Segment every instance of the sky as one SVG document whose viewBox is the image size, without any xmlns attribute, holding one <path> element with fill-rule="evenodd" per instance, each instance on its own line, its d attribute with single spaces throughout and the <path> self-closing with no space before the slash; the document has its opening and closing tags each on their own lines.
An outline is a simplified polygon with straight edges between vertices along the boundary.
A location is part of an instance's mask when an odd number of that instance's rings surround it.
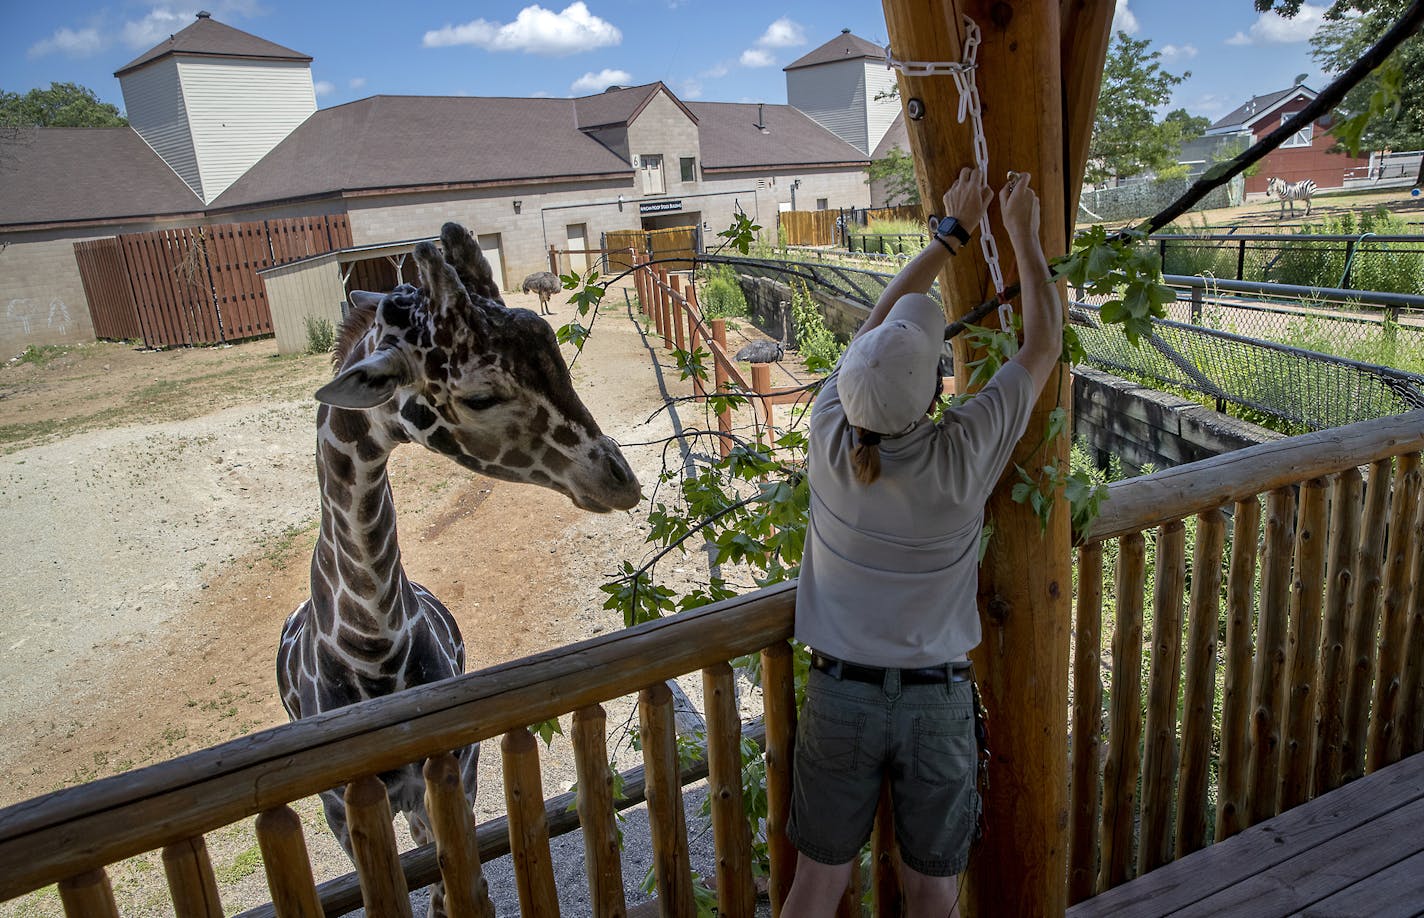
<svg viewBox="0 0 1424 918">
<path fill-rule="evenodd" d="M 120 85 L 113 72 L 191 22 L 199 9 L 208 9 L 216 20 L 311 56 L 319 108 L 380 94 L 568 97 L 597 93 L 610 84 L 635 85 L 661 80 L 685 101 L 786 102 L 783 67 L 847 29 L 880 46 L 887 41 L 882 5 L 874 0 L 772 0 L 771 4 L 741 0 L 481 0 L 477 3 L 436 1 L 396 4 L 357 0 L 207 0 L 203 6 L 188 2 L 101 2 L 0 0 L 0 89 L 20 93 L 55 82 L 79 82 L 122 109 Z M 1325 4 L 1306 3 L 1293 21 L 1255 12 L 1251 0 L 1117 0 L 1115 27 L 1152 44 L 1167 71 L 1192 75 L 1175 90 L 1170 106 L 1215 120 L 1254 96 L 1289 87 L 1298 73 L 1317 91 L 1327 82 L 1310 56 L 1309 40 Z"/>
</svg>

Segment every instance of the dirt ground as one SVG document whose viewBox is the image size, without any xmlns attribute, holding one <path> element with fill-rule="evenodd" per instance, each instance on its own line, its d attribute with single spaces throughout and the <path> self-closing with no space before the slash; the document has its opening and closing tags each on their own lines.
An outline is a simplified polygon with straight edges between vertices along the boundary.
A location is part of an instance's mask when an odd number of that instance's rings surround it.
<svg viewBox="0 0 1424 918">
<path fill-rule="evenodd" d="M 286 722 L 275 691 L 274 656 L 282 621 L 308 593 L 307 572 L 319 511 L 314 464 L 314 391 L 331 373 L 326 357 L 279 357 L 270 339 L 222 348 L 145 352 L 123 344 L 93 344 L 68 350 L 43 363 L 12 363 L 0 369 L 0 594 L 8 597 L 0 621 L 0 721 L 6 725 L 0 748 L 0 806 L 166 759 Z M 391 460 L 405 569 L 444 601 L 460 622 L 473 670 L 578 640 L 622 625 L 597 589 L 623 561 L 642 558 L 645 509 L 591 516 L 552 491 L 484 479 L 418 447 L 402 447 Z M 625 445 L 658 440 L 673 432 L 662 389 L 685 395 L 667 351 L 651 345 L 614 290 L 574 371 L 575 385 L 606 433 Z M 207 836 L 228 913 L 267 901 L 249 820 Z M 110 870 L 125 915 L 170 914 L 159 858 L 148 854 Z M 319 881 L 350 871 L 311 799 L 299 804 Z M 496 743 L 482 752 L 480 818 L 503 813 Z M 0 915 L 62 915 L 54 888 L 0 906 Z M 663 464 L 662 444 L 624 448 L 647 493 Z M 546 757 L 545 792 L 558 793 L 572 782 L 572 768 L 558 741 Z M 509 305 L 533 305 L 533 296 L 510 295 Z M 735 338 L 761 336 L 748 326 L 733 333 Z"/>
</svg>

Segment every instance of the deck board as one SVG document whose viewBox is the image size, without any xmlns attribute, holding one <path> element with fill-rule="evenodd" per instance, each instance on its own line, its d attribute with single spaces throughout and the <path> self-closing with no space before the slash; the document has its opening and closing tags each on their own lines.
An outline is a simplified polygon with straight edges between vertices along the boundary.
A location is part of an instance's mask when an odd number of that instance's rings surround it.
<svg viewBox="0 0 1424 918">
<path fill-rule="evenodd" d="M 1363 896 L 1375 877 L 1385 896 L 1392 887 L 1409 896 L 1412 887 L 1384 869 L 1424 850 L 1424 755 L 1416 755 L 1246 830 L 1225 842 L 1210 846 L 1069 909 L 1069 918 L 1094 918 L 1098 916 L 1233 915 L 1287 915 L 1353 887 Z M 1301 867 L 1313 863 L 1318 873 L 1323 860 L 1312 860 L 1310 852 L 1322 848 L 1330 859 L 1330 883 L 1316 884 L 1308 902 L 1292 898 L 1291 886 L 1298 883 Z M 1364 848 L 1367 857 L 1353 860 L 1350 870 L 1335 870 L 1340 854 Z M 1249 884 L 1251 895 L 1232 900 L 1231 888 Z M 1199 905 L 1219 895 L 1218 903 L 1242 902 L 1241 908 Z M 1400 810 L 1410 810 L 1410 819 L 1390 818 Z M 1371 828 L 1383 820 L 1388 832 Z"/>
</svg>

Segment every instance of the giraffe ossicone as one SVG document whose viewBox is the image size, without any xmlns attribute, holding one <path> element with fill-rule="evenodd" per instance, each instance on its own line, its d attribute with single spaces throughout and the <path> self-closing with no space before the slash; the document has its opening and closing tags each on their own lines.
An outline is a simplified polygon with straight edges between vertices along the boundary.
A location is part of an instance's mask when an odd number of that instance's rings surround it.
<svg viewBox="0 0 1424 918">
<path fill-rule="evenodd" d="M 403 443 L 418 443 L 472 471 L 502 480 L 534 484 L 562 492 L 578 507 L 598 513 L 631 508 L 641 500 L 641 486 L 614 440 L 604 435 L 576 392 L 552 328 L 530 310 L 506 308 L 478 244 L 464 227 L 449 222 L 442 228 L 441 249 L 424 242 L 414 248 L 421 286 L 403 285 L 387 295 L 352 292 L 353 312 L 343 324 L 334 355 L 336 377 L 317 391 L 317 467 L 322 519 L 311 567 L 311 596 L 286 619 L 276 662 L 281 702 L 294 720 L 463 673 L 466 651 L 455 619 L 433 594 L 408 578 L 401 563 L 387 462 L 393 448 Z M 420 762 L 383 774 L 393 810 L 405 814 L 416 843 L 431 842 Z M 328 822 L 349 855 L 351 848 L 341 787 L 321 794 Z M 473 801 L 478 746 L 457 750 L 466 795 Z M 444 916 L 443 888 L 433 886 L 429 915 Z"/>
</svg>

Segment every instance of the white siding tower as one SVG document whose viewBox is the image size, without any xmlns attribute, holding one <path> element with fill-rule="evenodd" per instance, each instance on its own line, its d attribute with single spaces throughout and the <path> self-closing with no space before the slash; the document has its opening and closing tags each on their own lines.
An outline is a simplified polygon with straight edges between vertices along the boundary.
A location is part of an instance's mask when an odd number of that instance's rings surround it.
<svg viewBox="0 0 1424 918">
<path fill-rule="evenodd" d="M 311 57 L 217 22 L 206 12 L 200 12 L 195 22 L 117 71 L 130 124 L 206 204 L 210 203 L 316 110 L 315 92 L 310 70 Z"/>
<path fill-rule="evenodd" d="M 885 50 L 844 30 L 840 35 L 784 68 L 788 102 L 867 155 L 876 148 L 900 110 L 898 99 L 876 99 L 895 88 L 895 75 L 886 65 Z"/>
</svg>

